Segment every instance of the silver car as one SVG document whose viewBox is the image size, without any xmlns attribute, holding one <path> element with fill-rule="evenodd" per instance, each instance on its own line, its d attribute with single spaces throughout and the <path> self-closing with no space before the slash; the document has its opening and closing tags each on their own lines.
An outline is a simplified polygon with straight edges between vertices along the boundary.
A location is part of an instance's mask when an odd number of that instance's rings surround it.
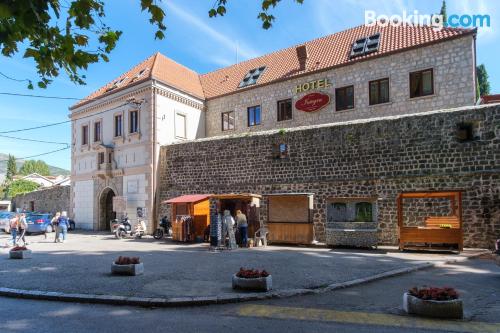
<svg viewBox="0 0 500 333">
<path fill-rule="evenodd" d="M 12 212 L 8 212 L 2 211 L 4 212 L 0 212 L 0 230 L 1 230 L 7 233 L 10 233 L 10 221 L 15 215 L 16 214 Z"/>
</svg>

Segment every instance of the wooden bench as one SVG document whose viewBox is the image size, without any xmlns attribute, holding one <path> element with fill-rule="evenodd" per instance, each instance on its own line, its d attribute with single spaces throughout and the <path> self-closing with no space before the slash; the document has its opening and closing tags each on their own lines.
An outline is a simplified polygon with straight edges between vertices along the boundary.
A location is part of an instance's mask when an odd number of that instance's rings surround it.
<svg viewBox="0 0 500 333">
<path fill-rule="evenodd" d="M 425 226 L 429 228 L 443 228 L 442 225 L 449 225 L 451 229 L 460 229 L 460 222 L 457 216 L 435 216 L 431 217 L 427 217 L 425 220 Z"/>
</svg>

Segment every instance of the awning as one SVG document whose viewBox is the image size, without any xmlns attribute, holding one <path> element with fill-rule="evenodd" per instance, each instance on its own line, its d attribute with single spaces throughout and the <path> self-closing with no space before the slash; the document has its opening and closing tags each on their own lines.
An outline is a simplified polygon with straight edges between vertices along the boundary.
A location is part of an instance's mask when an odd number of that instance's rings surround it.
<svg viewBox="0 0 500 333">
<path fill-rule="evenodd" d="M 261 195 L 250 193 L 231 193 L 227 194 L 215 194 L 211 195 L 212 198 L 221 199 L 225 199 L 229 200 L 234 199 L 247 199 L 256 198 L 261 199 L 262 197 Z"/>
<path fill-rule="evenodd" d="M 194 194 L 192 195 L 185 195 L 174 198 L 164 201 L 162 202 L 165 203 L 193 203 L 201 201 L 208 199 L 211 196 L 207 194 Z"/>
</svg>

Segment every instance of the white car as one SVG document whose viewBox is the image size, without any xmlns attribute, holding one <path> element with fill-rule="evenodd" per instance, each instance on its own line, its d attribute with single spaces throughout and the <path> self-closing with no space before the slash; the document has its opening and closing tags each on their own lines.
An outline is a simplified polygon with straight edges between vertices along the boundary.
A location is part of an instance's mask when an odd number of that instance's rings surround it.
<svg viewBox="0 0 500 333">
<path fill-rule="evenodd" d="M 7 233 L 10 233 L 10 221 L 15 215 L 15 213 L 11 212 L 7 212 L 3 211 L 5 212 L 0 212 L 0 230 L 2 230 Z"/>
</svg>

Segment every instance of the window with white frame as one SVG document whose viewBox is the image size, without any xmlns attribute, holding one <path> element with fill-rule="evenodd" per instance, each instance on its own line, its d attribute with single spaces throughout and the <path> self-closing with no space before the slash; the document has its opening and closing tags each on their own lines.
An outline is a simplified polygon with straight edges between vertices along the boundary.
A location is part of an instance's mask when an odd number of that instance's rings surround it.
<svg viewBox="0 0 500 333">
<path fill-rule="evenodd" d="M 176 113 L 175 116 L 175 136 L 178 138 L 187 138 L 186 129 L 186 115 L 180 113 Z"/>
<path fill-rule="evenodd" d="M 102 141 L 102 125 L 101 121 L 97 121 L 95 122 L 94 123 L 94 142 L 98 142 Z"/>
<path fill-rule="evenodd" d="M 139 112 L 138 110 L 134 110 L 129 112 L 129 133 L 133 134 L 134 133 L 138 133 L 139 131 Z"/>
<path fill-rule="evenodd" d="M 122 114 L 116 114 L 114 118 L 114 136 L 117 137 L 121 137 L 123 129 L 122 131 L 123 123 Z"/>
</svg>

